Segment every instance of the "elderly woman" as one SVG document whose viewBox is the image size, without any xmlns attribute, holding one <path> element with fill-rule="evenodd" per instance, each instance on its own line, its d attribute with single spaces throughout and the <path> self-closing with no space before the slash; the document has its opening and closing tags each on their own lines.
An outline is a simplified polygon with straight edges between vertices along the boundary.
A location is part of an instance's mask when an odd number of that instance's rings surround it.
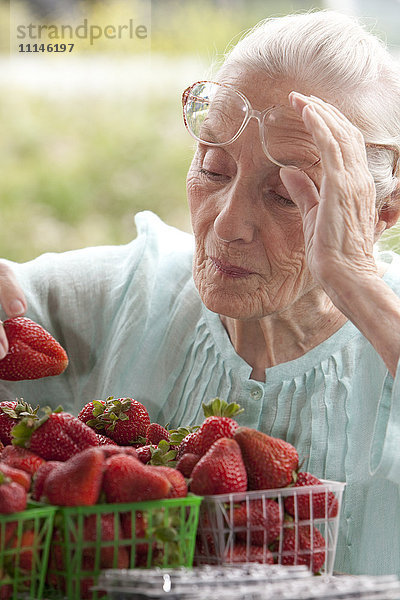
<svg viewBox="0 0 400 600">
<path fill-rule="evenodd" d="M 336 570 L 353 573 L 400 573 L 400 374 L 396 371 L 400 353 L 400 259 L 392 253 L 374 253 L 374 245 L 384 231 L 394 225 L 399 215 L 400 74 L 382 44 L 349 18 L 329 11 L 268 20 L 260 24 L 233 48 L 212 82 L 196 82 L 183 93 L 185 125 L 199 143 L 186 181 L 194 238 L 172 229 L 149 212 L 137 215 L 138 238 L 127 246 L 84 249 L 59 255 L 46 255 L 22 266 L 4 262 L 0 297 L 6 316 L 24 312 L 50 330 L 67 349 L 71 364 L 62 376 L 33 382 L 1 383 L 2 399 L 22 396 L 29 401 L 63 406 L 76 413 L 86 401 L 109 396 L 133 396 L 147 406 L 152 420 L 187 425 L 201 422 L 201 402 L 218 396 L 239 402 L 246 411 L 237 420 L 295 444 L 305 468 L 319 477 L 347 481 L 336 565 Z"/>
</svg>

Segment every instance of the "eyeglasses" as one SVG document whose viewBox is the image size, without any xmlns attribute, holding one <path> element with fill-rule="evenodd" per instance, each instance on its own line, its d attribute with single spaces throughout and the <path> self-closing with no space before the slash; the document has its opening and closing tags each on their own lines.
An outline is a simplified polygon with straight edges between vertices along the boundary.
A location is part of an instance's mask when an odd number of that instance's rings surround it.
<svg viewBox="0 0 400 600">
<path fill-rule="evenodd" d="M 292 166 L 306 171 L 320 162 L 319 152 L 310 133 L 306 130 L 302 119 L 292 107 L 284 105 L 278 105 L 259 111 L 254 109 L 244 94 L 228 85 L 209 81 L 201 81 L 193 84 L 184 91 L 182 97 L 184 123 L 189 132 L 197 141 L 210 146 L 223 146 L 231 144 L 241 135 L 252 117 L 258 121 L 260 138 L 263 150 L 268 159 L 278 166 Z M 394 152 L 393 176 L 396 172 L 399 159 L 399 149 L 394 146 L 366 142 L 366 147 L 385 149 Z"/>
</svg>

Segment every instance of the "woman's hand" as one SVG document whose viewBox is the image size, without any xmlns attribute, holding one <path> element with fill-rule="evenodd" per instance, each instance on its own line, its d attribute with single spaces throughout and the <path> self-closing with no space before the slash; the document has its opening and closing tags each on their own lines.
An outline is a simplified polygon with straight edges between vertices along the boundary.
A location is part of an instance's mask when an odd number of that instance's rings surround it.
<svg viewBox="0 0 400 600">
<path fill-rule="evenodd" d="M 0 260 L 0 303 L 8 318 L 22 315 L 26 312 L 27 306 L 25 296 L 19 285 L 13 272 L 9 266 Z M 8 343 L 4 328 L 1 323 L 0 328 L 0 359 L 4 358 L 8 351 Z"/>
<path fill-rule="evenodd" d="M 318 182 L 319 187 L 303 172 L 287 168 L 281 169 L 281 178 L 293 201 L 297 204 L 302 216 L 306 255 L 309 268 L 315 279 L 329 295 L 334 295 L 343 281 L 343 277 L 351 278 L 354 282 L 360 277 L 377 276 L 377 269 L 373 256 L 373 246 L 375 239 L 378 217 L 375 205 L 375 188 L 373 179 L 368 167 L 364 140 L 362 135 L 338 109 L 319 99 L 292 92 L 289 97 L 292 105 L 302 116 L 306 127 L 311 133 L 320 153 L 322 169 L 321 178 Z"/>
<path fill-rule="evenodd" d="M 281 168 L 281 179 L 292 199 L 299 208 L 303 223 L 306 257 L 311 273 L 340 311 L 348 317 L 371 343 L 384 362 L 392 375 L 396 374 L 400 356 L 400 299 L 380 276 L 373 255 L 373 244 L 386 227 L 386 221 L 380 219 L 376 209 L 376 196 L 373 178 L 368 168 L 365 145 L 362 135 L 339 110 L 317 98 L 304 96 L 292 92 L 289 97 L 293 107 L 300 113 L 319 150 L 322 169 L 316 184 L 306 173 L 288 168 Z M 394 210 L 392 221 L 398 216 L 398 211 Z"/>
</svg>

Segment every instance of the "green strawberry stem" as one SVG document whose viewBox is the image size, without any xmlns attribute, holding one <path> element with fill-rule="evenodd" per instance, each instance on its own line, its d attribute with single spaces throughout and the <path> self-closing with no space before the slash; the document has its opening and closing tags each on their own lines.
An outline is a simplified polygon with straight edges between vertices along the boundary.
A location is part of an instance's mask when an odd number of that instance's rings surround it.
<svg viewBox="0 0 400 600">
<path fill-rule="evenodd" d="M 176 429 L 173 429 L 169 431 L 170 435 L 170 443 L 173 445 L 179 445 L 186 436 L 191 433 L 199 429 L 200 426 L 196 425 L 195 426 L 185 427 L 180 427 Z"/>
<path fill-rule="evenodd" d="M 216 397 L 208 403 L 202 403 L 202 406 L 205 418 L 212 416 L 230 417 L 231 418 L 240 414 L 245 411 L 238 404 L 233 402 L 229 403 L 223 400 L 218 397 Z"/>
</svg>

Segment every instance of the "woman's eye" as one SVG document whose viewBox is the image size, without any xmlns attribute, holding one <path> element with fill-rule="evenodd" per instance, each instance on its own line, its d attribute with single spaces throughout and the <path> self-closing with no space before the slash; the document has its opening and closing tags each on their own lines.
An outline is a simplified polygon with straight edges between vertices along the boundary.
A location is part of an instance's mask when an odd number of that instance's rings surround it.
<svg viewBox="0 0 400 600">
<path fill-rule="evenodd" d="M 224 180 L 228 178 L 226 175 L 212 171 L 202 168 L 200 170 L 201 175 L 202 175 L 211 180 L 218 181 Z"/>
<path fill-rule="evenodd" d="M 292 207 L 296 207 L 296 204 L 289 198 L 287 198 L 276 193 L 272 191 L 268 191 L 267 195 L 274 201 L 282 206 Z"/>
</svg>

